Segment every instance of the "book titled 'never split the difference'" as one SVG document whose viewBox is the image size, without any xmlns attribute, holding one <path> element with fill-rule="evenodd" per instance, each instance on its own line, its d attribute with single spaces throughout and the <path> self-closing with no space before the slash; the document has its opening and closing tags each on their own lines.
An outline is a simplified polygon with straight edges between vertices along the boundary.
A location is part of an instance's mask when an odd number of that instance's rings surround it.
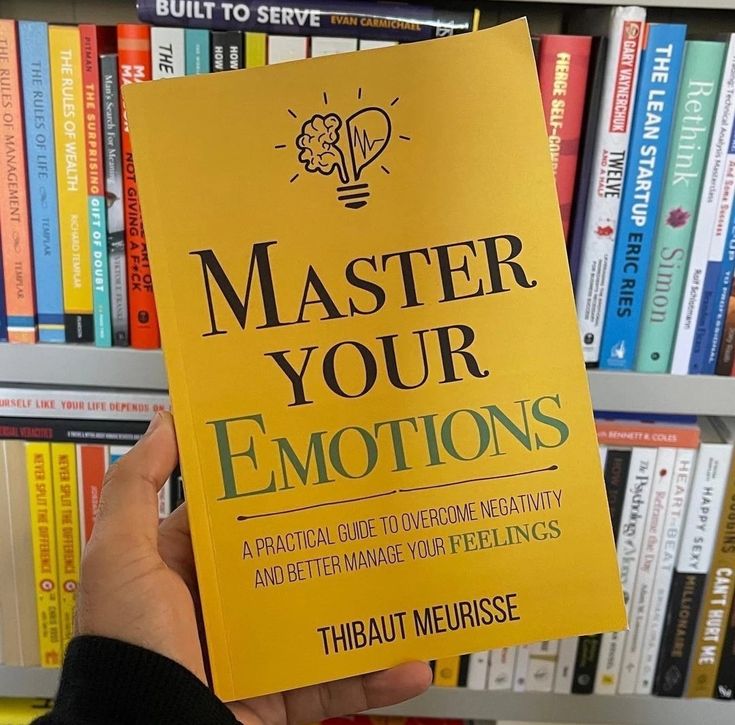
<svg viewBox="0 0 735 725">
<path fill-rule="evenodd" d="M 626 623 L 540 99 L 527 24 L 517 21 L 491 30 L 409 45 L 241 71 L 140 84 L 125 89 L 181 457 L 214 687 L 224 700 L 288 689 L 422 659 L 622 628 Z"/>
</svg>

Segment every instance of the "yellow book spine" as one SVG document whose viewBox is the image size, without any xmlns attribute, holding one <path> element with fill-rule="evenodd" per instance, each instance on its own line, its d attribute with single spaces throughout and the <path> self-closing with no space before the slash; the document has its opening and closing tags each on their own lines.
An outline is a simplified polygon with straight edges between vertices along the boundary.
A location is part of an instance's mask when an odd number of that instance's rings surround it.
<svg viewBox="0 0 735 725">
<path fill-rule="evenodd" d="M 56 552 L 53 488 L 50 444 L 33 442 L 26 444 L 26 462 L 29 497 L 34 568 L 40 659 L 41 667 L 58 667 L 61 662 L 61 645 L 58 574 Z"/>
<path fill-rule="evenodd" d="M 92 315 L 93 299 L 90 244 L 89 240 L 84 128 L 80 39 L 78 28 L 69 26 L 50 26 L 49 42 L 54 134 L 57 163 L 57 179 L 64 307 L 66 315 Z"/>
<path fill-rule="evenodd" d="M 245 66 L 247 68 L 265 66 L 267 59 L 267 35 L 263 33 L 251 33 L 246 33 L 245 46 L 246 51 Z"/>
<path fill-rule="evenodd" d="M 70 443 L 52 443 L 51 448 L 56 529 L 57 559 L 58 561 L 62 651 L 65 651 L 73 633 L 75 599 L 78 586 L 81 552 L 76 462 L 76 446 Z"/>
<path fill-rule="evenodd" d="M 459 683 L 460 663 L 460 656 L 455 656 L 438 659 L 435 664 L 433 684 L 438 687 L 457 687 Z"/>
</svg>

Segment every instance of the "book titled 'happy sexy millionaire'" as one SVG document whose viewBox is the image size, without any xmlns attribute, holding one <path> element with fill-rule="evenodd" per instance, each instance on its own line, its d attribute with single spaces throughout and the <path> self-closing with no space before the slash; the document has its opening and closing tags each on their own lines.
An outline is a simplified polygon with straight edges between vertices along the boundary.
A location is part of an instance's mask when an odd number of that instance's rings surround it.
<svg viewBox="0 0 735 725">
<path fill-rule="evenodd" d="M 524 20 L 488 30 L 445 39 L 241 71 L 140 84 L 125 89 L 183 470 L 214 688 L 226 700 L 288 689 L 424 659 L 625 627 L 625 617 L 532 50 Z"/>
</svg>

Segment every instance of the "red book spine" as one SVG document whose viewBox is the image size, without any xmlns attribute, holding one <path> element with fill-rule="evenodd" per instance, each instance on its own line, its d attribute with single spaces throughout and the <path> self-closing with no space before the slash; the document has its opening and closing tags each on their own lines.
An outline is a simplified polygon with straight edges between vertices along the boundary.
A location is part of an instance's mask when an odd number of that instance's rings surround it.
<svg viewBox="0 0 735 725">
<path fill-rule="evenodd" d="M 106 470 L 106 450 L 104 446 L 98 445 L 79 445 L 78 450 L 80 491 L 79 489 L 80 519 L 82 527 L 81 538 L 83 542 L 89 541 L 97 514 L 102 487 Z"/>
<path fill-rule="evenodd" d="M 160 341 L 150 268 L 140 208 L 130 135 L 124 102 L 121 96 L 120 102 L 121 114 L 121 142 L 123 161 L 123 188 L 125 200 L 125 233 L 131 346 L 148 349 L 160 347 Z M 143 82 L 151 79 L 151 59 L 150 30 L 148 26 L 133 24 L 120 24 L 117 29 L 120 88 L 131 83 Z"/>
<path fill-rule="evenodd" d="M 0 20 L 0 227 L 2 256 L 8 324 L 8 338 L 10 342 L 35 343 L 37 338 L 36 316 L 27 190 L 26 164 L 21 93 L 21 83 L 16 23 L 12 20 Z"/>
<path fill-rule="evenodd" d="M 555 177 L 565 238 L 568 237 L 577 170 L 592 44 L 592 38 L 587 36 L 541 35 L 539 55 L 539 79 L 553 168 Z"/>
</svg>

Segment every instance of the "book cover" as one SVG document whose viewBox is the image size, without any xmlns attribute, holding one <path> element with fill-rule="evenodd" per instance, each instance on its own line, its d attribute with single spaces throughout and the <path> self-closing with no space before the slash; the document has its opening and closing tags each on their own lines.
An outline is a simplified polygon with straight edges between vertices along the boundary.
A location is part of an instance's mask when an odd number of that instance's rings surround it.
<svg viewBox="0 0 735 725">
<path fill-rule="evenodd" d="M 555 35 L 546 34 L 540 37 L 539 80 L 549 140 L 549 144 L 558 195 L 564 235 L 568 239 L 579 154 L 592 43 L 591 36 Z"/>
<path fill-rule="evenodd" d="M 79 524 L 81 547 L 89 541 L 96 517 L 106 470 L 108 466 L 108 451 L 106 446 L 90 444 L 76 445 L 78 480 Z"/>
<path fill-rule="evenodd" d="M 217 72 L 231 70 L 236 70 L 244 67 L 243 32 L 231 30 L 229 31 L 212 31 L 211 36 L 211 68 L 212 72 Z"/>
<path fill-rule="evenodd" d="M 729 40 L 724 62 L 723 71 L 707 156 L 707 162 L 691 248 L 678 325 L 672 357 L 671 370 L 672 374 L 688 374 L 701 303 L 704 279 L 723 178 L 724 162 L 727 152 L 728 139 L 735 120 L 735 34 Z"/>
<path fill-rule="evenodd" d="M 51 461 L 53 481 L 53 497 L 59 590 L 61 651 L 65 652 L 74 630 L 75 602 L 79 579 L 81 554 L 78 489 L 76 458 L 76 446 L 71 443 L 51 443 Z"/>
<path fill-rule="evenodd" d="M 38 699 L 24 698 L 3 698 L 0 702 L 0 722 L 3 725 L 28 725 L 38 718 L 48 713 L 53 708 L 53 703 L 50 699 L 36 698 Z"/>
<path fill-rule="evenodd" d="M 91 248 L 94 334 L 95 346 L 109 348 L 112 344 L 112 327 L 106 203 L 105 178 L 103 160 L 104 141 L 102 131 L 102 108 L 99 59 L 100 53 L 108 53 L 115 48 L 115 28 L 83 24 L 79 28 L 81 47 L 81 58 L 84 116 L 84 136 L 86 144 L 86 168 L 89 241 Z"/>
<path fill-rule="evenodd" d="M 358 49 L 358 42 L 357 38 L 339 37 L 312 36 L 310 40 L 310 57 L 317 57 L 355 51 Z"/>
<path fill-rule="evenodd" d="M 589 363 L 597 363 L 599 359 L 600 341 L 608 295 L 608 288 L 617 229 L 620 202 L 627 161 L 627 155 L 639 67 L 641 45 L 646 14 L 642 7 L 614 7 L 610 12 L 606 66 L 593 156 L 589 195 L 587 201 L 576 290 L 577 313 L 585 360 Z"/>
<path fill-rule="evenodd" d="M 108 262 L 112 336 L 113 346 L 129 346 L 129 328 L 127 294 L 127 279 L 123 198 L 123 179 L 121 141 L 118 70 L 118 58 L 116 53 L 107 53 L 99 55 L 104 152 L 104 179 Z"/>
<path fill-rule="evenodd" d="M 26 463 L 35 579 L 36 605 L 40 660 L 40 667 L 60 667 L 62 659 L 62 638 L 54 499 L 50 444 L 39 442 L 30 442 L 25 444 Z"/>
<path fill-rule="evenodd" d="M 679 316 L 683 289 L 702 185 L 704 168 L 720 81 L 725 45 L 719 42 L 687 41 L 681 81 L 657 226 L 656 237 L 641 320 L 636 365 L 637 371 L 665 373 L 669 371 Z"/>
<path fill-rule="evenodd" d="M 272 65 L 284 62 L 299 60 L 307 58 L 309 54 L 308 50 L 309 42 L 309 38 L 280 35 L 269 35 L 267 38 L 267 61 L 268 65 Z"/>
<path fill-rule="evenodd" d="M 643 304 L 651 257 L 672 127 L 684 51 L 686 29 L 685 25 L 653 24 L 646 27 L 640 75 L 623 190 L 606 314 L 601 345 L 600 368 L 630 370 L 634 367 Z"/>
<path fill-rule="evenodd" d="M 663 538 L 651 594 L 648 617 L 642 640 L 642 649 L 636 688 L 636 694 L 651 694 L 656 663 L 658 659 L 665 620 L 666 609 L 686 510 L 690 492 L 696 454 L 696 449 L 681 448 L 677 452 L 673 470 L 671 489 L 663 526 Z"/>
<path fill-rule="evenodd" d="M 536 72 L 525 21 L 516 21 L 481 33 L 232 73 L 182 78 L 126 88 L 157 286 L 170 381 L 215 686 L 225 700 L 378 669 L 409 658 L 438 659 L 472 651 L 625 627 L 623 605 L 583 362 L 580 352 Z M 316 549 L 282 554 L 265 544 L 307 529 L 319 537 Z M 216 178 L 222 192 L 215 210 L 201 198 L 201 180 Z M 454 160 L 437 175 L 435 149 L 451 142 Z M 276 640 L 255 622 L 265 610 L 280 623 Z M 411 68 L 423 67 L 432 79 L 431 89 L 415 85 Z M 232 386 L 246 370 L 258 370 L 259 386 Z M 539 344 L 555 348 L 553 368 L 533 352 Z M 295 595 L 303 602 L 298 620 L 288 613 Z M 253 662 L 242 647 L 246 640 L 263 655 Z M 430 509 L 454 512 L 432 523 Z M 180 150 L 186 138 L 188 151 L 183 175 Z M 259 174 L 242 174 L 246 160 Z M 408 240 L 432 239 L 429 248 Z M 488 182 L 488 158 L 496 171 Z"/>
<path fill-rule="evenodd" d="M 267 36 L 263 33 L 255 33 L 249 32 L 245 34 L 245 68 L 251 68 L 260 67 L 267 64 Z"/>
<path fill-rule="evenodd" d="M 187 28 L 185 31 L 185 71 L 186 75 L 196 75 L 209 73 L 211 68 L 210 59 L 210 34 L 208 30 Z"/>
<path fill-rule="evenodd" d="M 721 342 L 715 371 L 717 375 L 730 376 L 733 372 L 733 363 L 735 359 L 734 350 L 735 352 L 735 277 L 734 277 L 729 294 Z M 731 231 L 731 238 L 734 236 Z"/>
<path fill-rule="evenodd" d="M 700 421 L 702 437 L 695 466 L 689 503 L 686 512 L 680 547 L 671 586 L 654 680 L 653 694 L 679 698 L 684 694 L 687 674 L 694 643 L 694 637 L 704 592 L 706 575 L 710 569 L 732 453 L 732 446 L 724 442 L 707 418 Z"/>
<path fill-rule="evenodd" d="M 274 34 L 342 36 L 346 34 L 359 38 L 400 41 L 424 40 L 467 32 L 477 27 L 479 16 L 477 11 L 455 11 L 427 6 L 392 2 L 356 2 L 340 0 L 297 2 L 274 0 L 266 4 L 251 0 L 235 3 L 214 0 L 199 2 L 175 3 L 171 0 L 138 0 L 137 4 L 139 20 L 146 23 L 223 30 L 253 31 Z"/>
<path fill-rule="evenodd" d="M 30 667 L 37 666 L 41 663 L 36 605 L 36 587 L 34 565 L 34 548 L 32 544 L 30 501 L 26 466 L 25 443 L 21 440 L 0 440 L 0 446 L 4 451 L 5 480 L 13 483 L 0 492 L 6 496 L 10 520 L 10 530 L 11 546 L 5 559 L 11 559 L 14 567 L 14 579 L 13 592 L 17 609 L 15 618 L 16 622 L 15 635 L 18 639 L 19 665 Z"/>
<path fill-rule="evenodd" d="M 49 26 L 49 38 L 55 146 L 65 151 L 57 156 L 57 182 L 65 328 L 66 341 L 76 343 L 94 342 L 93 298 L 91 254 L 88 215 L 87 173 L 84 131 L 85 123 L 84 117 L 80 33 L 76 26 Z"/>
<path fill-rule="evenodd" d="M 26 126 L 29 131 L 26 140 L 33 260 L 39 338 L 41 342 L 65 342 L 65 336 L 58 212 L 58 202 L 56 184 L 56 158 L 53 129 L 48 38 L 48 25 L 42 22 L 20 21 L 18 27 L 23 88 L 24 114 Z"/>
<path fill-rule="evenodd" d="M 124 221 L 130 336 L 130 344 L 136 348 L 159 348 L 160 340 L 147 246 L 139 202 L 136 172 L 125 104 L 121 97 L 121 139 L 124 203 Z M 121 24 L 117 29 L 119 84 L 121 89 L 130 84 L 141 83 L 151 79 L 150 29 L 145 25 Z"/>
<path fill-rule="evenodd" d="M 7 331 L 10 342 L 35 343 L 37 338 L 37 326 L 27 182 L 25 138 L 22 101 L 21 74 L 16 22 L 12 20 L 0 20 L 0 92 L 2 96 L 2 133 L 0 137 L 0 225 L 2 231 L 2 244 L 0 248 L 4 275 L 5 309 L 7 320 Z"/>
</svg>

